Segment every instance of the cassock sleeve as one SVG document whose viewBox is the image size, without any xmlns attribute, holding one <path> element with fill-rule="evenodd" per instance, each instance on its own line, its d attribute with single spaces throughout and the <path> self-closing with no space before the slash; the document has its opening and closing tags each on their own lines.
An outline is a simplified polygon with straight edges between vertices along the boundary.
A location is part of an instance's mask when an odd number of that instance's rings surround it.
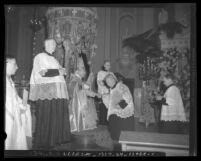
<svg viewBox="0 0 201 161">
<path fill-rule="evenodd" d="M 48 70 L 43 77 L 54 77 L 60 75 L 59 70 L 57 69 L 48 69 Z"/>
</svg>

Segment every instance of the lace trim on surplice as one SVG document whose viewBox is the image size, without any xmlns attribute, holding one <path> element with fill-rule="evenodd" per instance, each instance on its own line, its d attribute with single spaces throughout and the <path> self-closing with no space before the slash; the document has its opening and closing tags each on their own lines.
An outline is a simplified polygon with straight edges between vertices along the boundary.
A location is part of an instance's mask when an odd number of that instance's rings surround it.
<svg viewBox="0 0 201 161">
<path fill-rule="evenodd" d="M 48 83 L 46 84 L 39 84 L 31 85 L 30 88 L 30 92 L 29 99 L 33 101 L 42 100 L 49 99 L 47 100 L 58 99 L 69 99 L 69 97 L 66 84 L 64 83 Z"/>
</svg>

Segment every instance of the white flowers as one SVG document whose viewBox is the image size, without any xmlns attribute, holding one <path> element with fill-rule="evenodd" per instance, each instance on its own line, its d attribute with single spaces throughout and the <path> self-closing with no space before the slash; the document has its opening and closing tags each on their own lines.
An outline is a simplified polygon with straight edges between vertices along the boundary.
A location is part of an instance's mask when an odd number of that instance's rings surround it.
<svg viewBox="0 0 201 161">
<path fill-rule="evenodd" d="M 92 51 L 93 50 L 97 49 L 97 44 L 93 44 L 91 47 Z"/>
</svg>

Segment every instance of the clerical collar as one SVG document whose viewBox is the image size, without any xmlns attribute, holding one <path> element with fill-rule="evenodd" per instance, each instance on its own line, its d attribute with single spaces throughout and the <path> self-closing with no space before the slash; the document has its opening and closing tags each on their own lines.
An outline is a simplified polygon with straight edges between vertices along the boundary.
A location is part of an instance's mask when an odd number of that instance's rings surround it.
<svg viewBox="0 0 201 161">
<path fill-rule="evenodd" d="M 55 47 L 59 48 L 63 48 L 63 45 L 61 44 L 57 44 L 57 46 Z"/>
<path fill-rule="evenodd" d="M 109 70 L 105 70 L 103 67 L 102 71 L 107 72 L 111 72 Z"/>
<path fill-rule="evenodd" d="M 44 54 L 45 53 L 50 56 L 54 56 L 48 52 L 44 50 Z"/>
<path fill-rule="evenodd" d="M 172 86 L 176 84 L 173 83 L 171 84 L 168 86 L 167 86 L 166 90 Z"/>
</svg>

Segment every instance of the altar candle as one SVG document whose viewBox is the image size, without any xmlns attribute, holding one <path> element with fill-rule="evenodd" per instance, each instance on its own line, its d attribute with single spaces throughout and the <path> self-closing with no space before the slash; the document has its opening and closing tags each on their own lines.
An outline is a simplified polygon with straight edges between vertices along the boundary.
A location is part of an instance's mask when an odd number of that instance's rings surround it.
<svg viewBox="0 0 201 161">
<path fill-rule="evenodd" d="M 156 75 L 156 66 L 154 64 L 154 72 Z"/>
<path fill-rule="evenodd" d="M 153 73 L 155 71 L 154 68 L 155 66 L 152 61 L 152 69 Z"/>
<path fill-rule="evenodd" d="M 150 71 L 151 64 L 150 63 L 150 59 L 148 57 L 148 70 Z"/>
</svg>

